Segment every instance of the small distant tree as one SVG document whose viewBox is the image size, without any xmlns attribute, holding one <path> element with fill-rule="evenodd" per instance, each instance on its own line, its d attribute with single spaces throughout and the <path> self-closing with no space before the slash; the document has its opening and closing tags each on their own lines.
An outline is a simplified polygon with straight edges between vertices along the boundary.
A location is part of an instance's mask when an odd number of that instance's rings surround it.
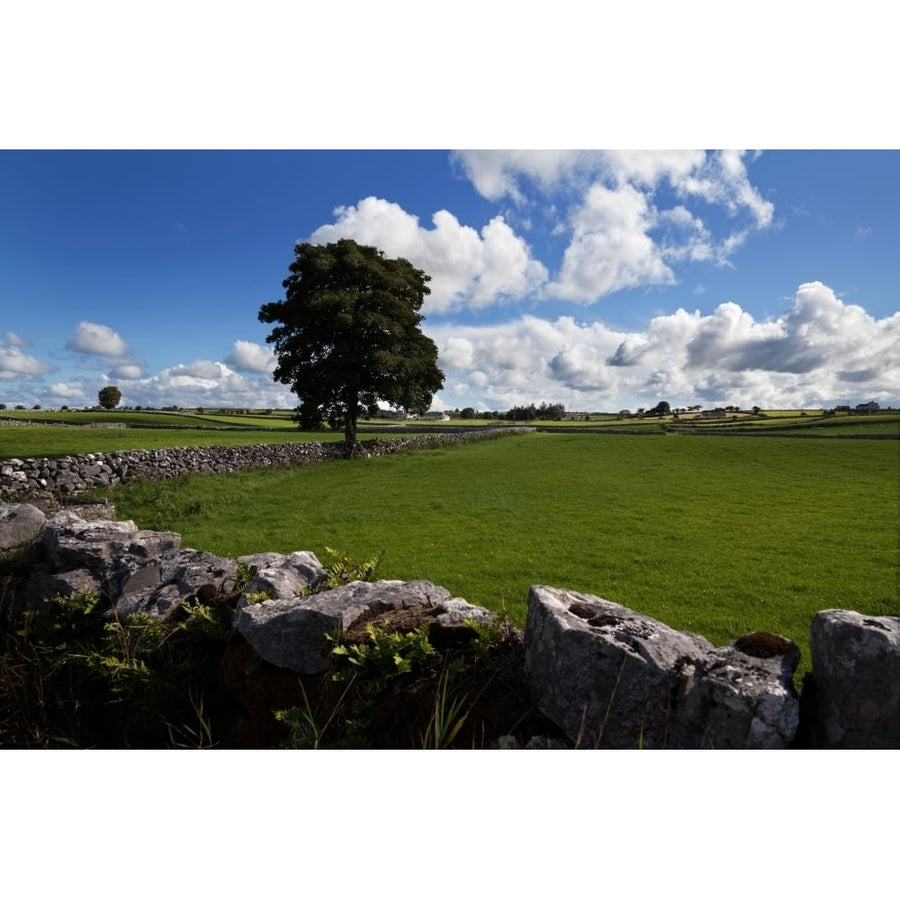
<svg viewBox="0 0 900 900">
<path fill-rule="evenodd" d="M 110 385 L 101 389 L 98 394 L 98 400 L 101 407 L 106 410 L 112 410 L 121 402 L 122 395 L 118 387 Z"/>
<path fill-rule="evenodd" d="M 32 408 L 34 410 L 40 410 L 41 408 L 41 404 L 34 404 Z"/>
</svg>

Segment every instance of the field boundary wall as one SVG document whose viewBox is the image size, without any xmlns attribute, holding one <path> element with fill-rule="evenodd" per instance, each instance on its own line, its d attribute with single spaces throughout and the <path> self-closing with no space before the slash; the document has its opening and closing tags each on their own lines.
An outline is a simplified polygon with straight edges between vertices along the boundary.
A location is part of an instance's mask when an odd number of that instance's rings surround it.
<svg viewBox="0 0 900 900">
<path fill-rule="evenodd" d="M 199 447 L 180 447 L 151 450 L 135 450 L 80 454 L 53 459 L 45 458 L 10 459 L 0 462 L 0 499 L 6 500 L 79 494 L 90 490 L 138 480 L 160 480 L 188 474 L 218 474 L 242 470 L 316 463 L 347 457 L 346 446 L 341 442 L 287 442 L 281 443 Z M 357 443 L 354 456 L 374 457 L 489 439 L 530 430 L 499 428 L 471 431 L 368 440 Z"/>
</svg>

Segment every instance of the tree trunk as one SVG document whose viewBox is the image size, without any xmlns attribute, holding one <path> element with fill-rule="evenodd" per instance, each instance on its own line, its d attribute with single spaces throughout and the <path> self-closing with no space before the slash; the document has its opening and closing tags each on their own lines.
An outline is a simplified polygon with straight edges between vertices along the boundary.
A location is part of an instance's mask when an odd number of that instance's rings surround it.
<svg viewBox="0 0 900 900">
<path fill-rule="evenodd" d="M 356 443 L 357 431 L 357 420 L 359 411 L 358 406 L 358 399 L 354 396 L 348 401 L 345 419 L 345 441 L 347 454 L 351 456 L 354 455 Z"/>
</svg>

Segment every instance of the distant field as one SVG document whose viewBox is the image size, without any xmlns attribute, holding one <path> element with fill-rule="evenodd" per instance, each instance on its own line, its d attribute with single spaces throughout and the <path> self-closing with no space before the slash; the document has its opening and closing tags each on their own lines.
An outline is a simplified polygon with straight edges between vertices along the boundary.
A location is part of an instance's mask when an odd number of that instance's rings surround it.
<svg viewBox="0 0 900 900">
<path fill-rule="evenodd" d="M 882 413 L 875 415 L 845 415 L 826 416 L 809 414 L 804 416 L 784 411 L 784 415 L 766 413 L 763 418 L 691 419 L 683 418 L 676 423 L 698 428 L 718 428 L 758 430 L 781 430 L 790 431 L 807 430 L 818 432 L 825 429 L 834 434 L 854 433 L 865 434 L 874 434 L 879 433 L 900 435 L 900 414 L 892 413 Z"/>
<path fill-rule="evenodd" d="M 122 423 L 135 426 L 168 426 L 197 427 L 207 423 L 206 418 L 192 413 L 188 413 L 114 410 L 110 411 L 91 411 L 13 410 L 3 410 L 0 417 L 27 421 L 35 423 L 67 423 L 75 425 L 88 425 L 92 423 Z"/>
<path fill-rule="evenodd" d="M 529 585 L 546 584 L 594 593 L 723 644 L 750 630 L 769 630 L 790 636 L 804 649 L 801 673 L 808 667 L 807 629 L 815 611 L 847 607 L 869 615 L 900 614 L 897 592 L 897 512 L 900 507 L 897 444 L 892 441 L 767 440 L 733 437 L 671 435 L 654 437 L 530 433 L 489 442 L 399 456 L 279 470 L 184 478 L 173 481 L 120 487 L 111 492 L 121 518 L 132 518 L 142 527 L 180 531 L 185 545 L 226 555 L 307 549 L 322 556 L 329 545 L 361 561 L 386 548 L 381 577 L 432 580 L 457 595 L 495 610 L 505 609 L 523 625 Z"/>
<path fill-rule="evenodd" d="M 329 432 L 301 433 L 294 428 L 281 431 L 262 432 L 257 430 L 233 431 L 188 428 L 178 429 L 159 428 L 114 429 L 73 428 L 62 426 L 36 425 L 32 426 L 0 426 L 0 459 L 39 457 L 51 458 L 82 453 L 142 449 L 149 450 L 170 447 L 273 443 L 284 441 L 335 441 L 343 439 L 343 434 Z"/>
<path fill-rule="evenodd" d="M 213 426 L 236 427 L 252 427 L 266 429 L 296 429 L 297 425 L 291 418 L 291 413 L 264 415 L 220 415 L 211 413 L 196 417 L 205 424 Z"/>
</svg>

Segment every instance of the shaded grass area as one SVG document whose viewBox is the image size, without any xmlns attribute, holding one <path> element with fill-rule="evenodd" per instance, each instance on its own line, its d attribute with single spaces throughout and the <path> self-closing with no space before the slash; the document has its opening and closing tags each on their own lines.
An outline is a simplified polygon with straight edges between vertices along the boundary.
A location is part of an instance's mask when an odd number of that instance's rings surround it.
<svg viewBox="0 0 900 900">
<path fill-rule="evenodd" d="M 642 437 L 571 434 L 525 434 L 494 441 L 389 457 L 122 486 L 111 493 L 120 518 L 133 518 L 140 527 L 178 531 L 185 545 L 227 556 L 262 551 L 311 550 L 324 559 L 325 547 L 335 547 L 358 561 L 386 549 L 379 577 L 430 580 L 471 602 L 506 612 L 522 627 L 530 584 L 545 584 L 597 594 L 722 645 L 753 629 L 777 632 L 796 640 L 803 652 L 798 678 L 808 669 L 808 630 L 811 617 L 822 608 L 846 608 L 872 615 L 897 614 L 899 488 L 897 443 L 876 441 L 770 441 L 678 435 Z"/>
</svg>

